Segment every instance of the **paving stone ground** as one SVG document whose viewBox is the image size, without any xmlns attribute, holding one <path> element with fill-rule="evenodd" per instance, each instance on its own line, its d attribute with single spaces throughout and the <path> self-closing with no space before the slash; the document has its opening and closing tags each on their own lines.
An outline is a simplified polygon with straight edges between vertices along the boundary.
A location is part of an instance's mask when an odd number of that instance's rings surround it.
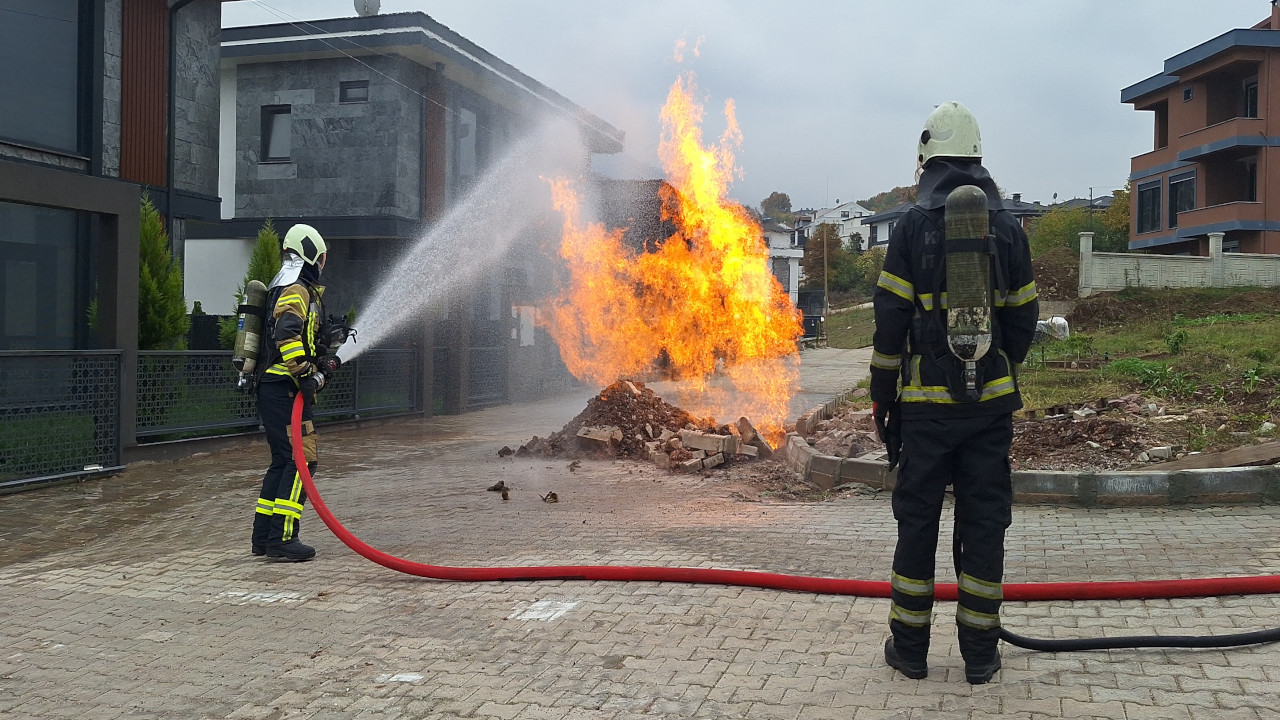
<svg viewBox="0 0 1280 720">
<path fill-rule="evenodd" d="M 392 572 L 350 552 L 306 509 L 302 535 L 319 550 L 314 562 L 277 565 L 249 555 L 248 528 L 267 449 L 261 443 L 177 462 L 136 465 L 115 478 L 0 497 L 0 718 L 318 718 L 513 718 L 517 720 L 599 718 L 1085 718 L 1210 720 L 1277 718 L 1280 706 L 1280 646 L 1216 650 L 1137 650 L 1044 654 L 1003 645 L 1004 668 L 990 685 L 968 686 L 954 639 L 954 603 L 937 605 L 929 679 L 905 680 L 882 663 L 888 600 L 680 583 L 555 581 L 443 582 Z M 498 458 L 496 450 L 558 429 L 585 404 L 587 392 L 558 400 L 323 434 L 317 484 L 330 509 L 358 536 L 384 551 L 419 562 L 453 566 L 640 565 L 708 567 L 881 580 L 889 575 L 895 536 L 889 501 L 883 493 L 815 503 L 749 502 L 732 475 L 676 476 L 641 463 Z M 1006 583 L 1165 579 L 1280 574 L 1280 523 L 1274 506 L 1096 509 L 1017 505 L 1008 543 Z M 1177 600 L 1005 603 L 1004 622 L 1015 633 L 1038 637 L 1239 632 L 1280 626 L 1280 597 L 1261 595 Z M 850 387 L 867 360 L 846 350 L 806 351 L 805 389 L 816 396 Z M 938 556 L 939 581 L 954 581 L 945 549 Z M 507 501 L 484 489 L 500 479 L 513 488 Z"/>
</svg>

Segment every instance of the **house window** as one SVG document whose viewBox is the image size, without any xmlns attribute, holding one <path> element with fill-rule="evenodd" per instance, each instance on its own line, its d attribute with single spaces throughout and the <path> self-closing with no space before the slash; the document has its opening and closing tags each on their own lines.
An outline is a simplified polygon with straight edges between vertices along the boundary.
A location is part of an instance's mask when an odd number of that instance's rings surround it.
<svg viewBox="0 0 1280 720">
<path fill-rule="evenodd" d="M 1189 101 L 1193 99 L 1193 87 L 1187 87 L 1183 89 L 1182 98 L 1184 102 Z"/>
<path fill-rule="evenodd" d="M 0 85 L 0 137 L 26 144 L 77 154 L 85 149 L 84 127 L 87 123 L 89 105 L 81 70 L 85 66 L 86 38 L 84 19 L 85 4 L 77 0 L 0 0 L 0 55 L 4 60 Z"/>
<path fill-rule="evenodd" d="M 1137 186 L 1137 233 L 1143 233 L 1156 231 L 1160 229 L 1161 208 L 1161 181 L 1157 181 Z"/>
<path fill-rule="evenodd" d="M 0 228 L 5 229 L 0 239 L 0 350 L 69 349 L 83 347 L 88 328 L 85 319 L 88 306 L 89 280 L 84 267 L 88 255 L 87 240 L 82 230 L 86 229 L 87 213 L 0 201 Z"/>
<path fill-rule="evenodd" d="M 341 82 L 339 90 L 339 103 L 357 103 L 368 102 L 369 98 L 369 86 L 367 80 L 357 81 Z"/>
<path fill-rule="evenodd" d="M 1243 160 L 1246 177 L 1246 200 L 1250 202 L 1257 202 L 1257 157 L 1251 157 Z"/>
<path fill-rule="evenodd" d="M 1250 118 L 1254 118 L 1258 117 L 1258 82 L 1256 77 L 1245 81 L 1243 89 L 1243 100 L 1242 117 Z"/>
<path fill-rule="evenodd" d="M 878 240 L 878 225 L 872 224 L 869 231 L 869 244 L 872 245 L 876 244 Z"/>
<path fill-rule="evenodd" d="M 1178 228 L 1178 213 L 1195 209 L 1196 183 L 1196 177 L 1194 172 L 1170 177 L 1169 183 L 1169 205 L 1168 228 Z"/>
<path fill-rule="evenodd" d="M 262 107 L 262 138 L 261 161 L 265 162 L 274 161 L 289 161 L 291 152 L 291 105 L 275 105 Z"/>
</svg>

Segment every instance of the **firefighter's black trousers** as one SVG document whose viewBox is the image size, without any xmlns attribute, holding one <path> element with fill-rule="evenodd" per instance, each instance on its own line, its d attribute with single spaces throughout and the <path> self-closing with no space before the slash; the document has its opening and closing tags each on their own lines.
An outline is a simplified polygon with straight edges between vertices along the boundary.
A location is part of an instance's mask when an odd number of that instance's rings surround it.
<svg viewBox="0 0 1280 720">
<path fill-rule="evenodd" d="M 1012 439 L 1012 416 L 1007 414 L 956 419 L 904 419 L 902 426 L 902 461 L 891 502 L 898 529 L 898 539 L 893 562 L 891 628 L 897 652 L 907 661 L 923 661 L 928 652 L 939 523 L 947 484 L 953 484 L 955 499 L 955 530 L 953 553 L 960 590 L 956 613 L 959 645 L 967 665 L 991 662 L 998 642 L 1005 532 L 1011 521 L 1012 490 L 1008 455 Z"/>
<path fill-rule="evenodd" d="M 306 500 L 305 490 L 294 462 L 289 428 L 292 417 L 294 397 L 298 391 L 293 382 L 286 380 L 264 381 L 258 384 L 257 399 L 259 418 L 264 429 L 271 455 L 270 464 L 264 476 L 260 494 L 255 511 L 255 521 L 252 541 L 255 548 L 263 548 L 288 542 L 297 538 L 303 506 Z M 303 431 L 308 460 L 313 460 L 315 439 L 312 402 L 303 402 Z M 309 461 L 308 466 L 313 468 L 315 463 Z"/>
</svg>

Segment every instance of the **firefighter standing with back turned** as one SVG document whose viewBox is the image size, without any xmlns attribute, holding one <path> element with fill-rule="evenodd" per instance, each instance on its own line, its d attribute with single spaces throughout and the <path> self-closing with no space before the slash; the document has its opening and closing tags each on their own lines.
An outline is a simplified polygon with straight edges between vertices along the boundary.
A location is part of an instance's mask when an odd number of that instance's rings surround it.
<svg viewBox="0 0 1280 720">
<path fill-rule="evenodd" d="M 953 484 L 955 499 L 954 563 L 958 580 L 957 635 L 969 684 L 987 683 L 1000 667 L 999 637 L 1005 531 L 1010 524 L 1012 496 L 1009 455 L 1012 438 L 1012 413 L 1022 407 L 1015 371 L 1028 352 L 1039 312 L 1027 238 L 1017 219 L 1004 210 L 997 185 L 981 163 L 980 133 L 974 116 L 960 103 L 946 102 L 929 115 L 918 146 L 918 201 L 892 229 L 883 268 L 874 295 L 875 329 L 870 388 L 874 416 L 892 463 L 900 464 L 891 504 L 899 528 L 891 581 L 890 637 L 883 648 L 886 662 L 909 678 L 926 678 L 934 593 L 935 559 L 945 487 Z"/>
<path fill-rule="evenodd" d="M 327 247 L 319 232 L 309 225 L 297 224 L 290 228 L 282 242 L 282 267 L 268 289 L 257 396 L 258 413 L 270 447 L 271 463 L 265 474 L 254 518 L 251 553 L 278 561 L 298 562 L 313 559 L 315 549 L 299 541 L 300 520 L 306 497 L 293 457 L 289 428 L 295 395 L 303 393 L 302 442 L 309 470 L 316 465 L 316 439 L 313 417 L 315 395 L 341 363 L 330 351 L 321 300 L 324 288 L 318 282 L 327 257 Z"/>
</svg>

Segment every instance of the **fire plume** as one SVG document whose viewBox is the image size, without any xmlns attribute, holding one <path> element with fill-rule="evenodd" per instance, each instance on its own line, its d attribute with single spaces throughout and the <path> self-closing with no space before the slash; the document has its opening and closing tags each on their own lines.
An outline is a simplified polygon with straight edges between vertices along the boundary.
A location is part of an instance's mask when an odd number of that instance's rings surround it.
<svg viewBox="0 0 1280 720">
<path fill-rule="evenodd" d="M 539 320 L 558 342 L 565 365 L 578 378 L 606 385 L 622 377 L 638 377 L 653 371 L 657 360 L 679 384 L 679 404 L 694 415 L 708 415 L 726 423 L 746 415 L 774 442 L 781 437 L 790 399 L 798 387 L 796 340 L 802 332 L 796 311 L 785 291 L 770 272 L 768 252 L 760 226 L 743 207 L 726 199 L 726 190 L 735 173 L 733 152 L 741 138 L 731 103 L 726 105 L 727 129 L 716 146 L 704 148 L 701 135 L 702 107 L 695 99 L 692 74 L 679 78 L 671 89 L 662 113 L 663 133 L 658 151 L 669 181 L 661 189 L 662 218 L 678 229 L 649 252 L 635 252 L 622 243 L 623 230 L 607 231 L 602 224 L 585 220 L 581 198 L 568 180 L 551 180 L 554 207 L 563 217 L 560 253 L 570 271 L 564 287 L 539 314 Z"/>
</svg>

